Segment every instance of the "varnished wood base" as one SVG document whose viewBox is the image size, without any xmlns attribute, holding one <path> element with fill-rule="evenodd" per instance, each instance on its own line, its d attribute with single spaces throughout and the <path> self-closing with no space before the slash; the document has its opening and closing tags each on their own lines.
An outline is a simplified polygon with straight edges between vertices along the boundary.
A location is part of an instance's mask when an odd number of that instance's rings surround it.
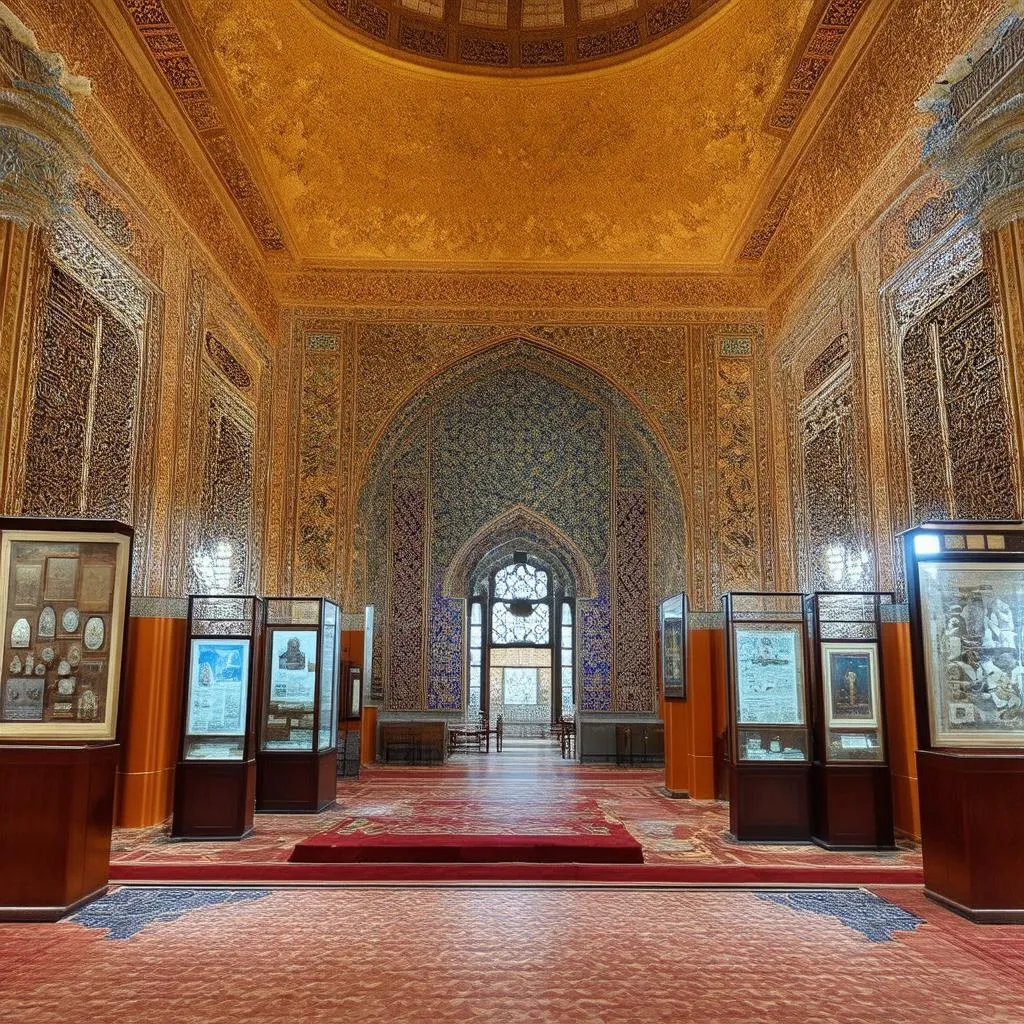
<svg viewBox="0 0 1024 1024">
<path fill-rule="evenodd" d="M 108 878 L 114 804 L 115 777 L 119 748 L 118 744 L 86 745 L 0 744 L 0 920 L 56 920 L 106 891 Z"/>
<path fill-rule="evenodd" d="M 813 808 L 812 842 L 824 848 L 837 851 L 850 850 L 895 849 L 891 786 L 888 766 L 873 764 L 813 764 L 811 773 Z"/>
<path fill-rule="evenodd" d="M 810 764 L 759 763 L 730 766 L 730 833 L 739 842 L 809 842 L 811 837 L 810 782 Z"/>
<path fill-rule="evenodd" d="M 173 837 L 182 839 L 231 840 L 243 838 L 253 830 L 256 762 L 225 762 L 179 761 L 176 769 L 174 814 L 171 833 Z"/>
<path fill-rule="evenodd" d="M 47 907 L 0 907 L 0 923 L 52 923 L 76 912 L 95 900 L 105 895 L 109 890 L 109 885 L 104 885 L 67 906 Z"/>
<path fill-rule="evenodd" d="M 978 755 L 917 751 L 921 808 L 922 847 L 925 887 L 931 897 L 971 920 L 995 923 L 1017 923 L 1024 920 L 1024 872 L 1021 867 L 1021 852 L 1024 848 L 1024 757 L 1013 755 Z"/>
<path fill-rule="evenodd" d="M 318 813 L 331 806 L 336 799 L 337 753 L 335 747 L 322 753 L 294 752 L 281 751 L 263 752 L 257 755 L 256 811 L 262 813 Z"/>
</svg>

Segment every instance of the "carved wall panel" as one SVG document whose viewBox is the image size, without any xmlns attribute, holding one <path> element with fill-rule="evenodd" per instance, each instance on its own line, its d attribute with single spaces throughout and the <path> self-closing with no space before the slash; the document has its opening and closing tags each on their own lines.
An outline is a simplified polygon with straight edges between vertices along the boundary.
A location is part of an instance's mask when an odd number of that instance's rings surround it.
<svg viewBox="0 0 1024 1024">
<path fill-rule="evenodd" d="M 1008 402 L 1005 362 L 998 333 L 987 274 L 983 270 L 957 288 L 954 292 L 910 325 L 901 346 L 901 365 L 906 406 L 906 433 L 911 522 L 934 518 L 1013 518 L 1018 512 L 1015 460 Z"/>
<path fill-rule="evenodd" d="M 134 330 L 118 321 L 102 303 L 59 267 L 51 266 L 36 358 L 35 385 L 25 459 L 22 510 L 27 514 L 108 517 L 134 523 L 134 474 L 140 398 L 141 354 Z"/>
</svg>

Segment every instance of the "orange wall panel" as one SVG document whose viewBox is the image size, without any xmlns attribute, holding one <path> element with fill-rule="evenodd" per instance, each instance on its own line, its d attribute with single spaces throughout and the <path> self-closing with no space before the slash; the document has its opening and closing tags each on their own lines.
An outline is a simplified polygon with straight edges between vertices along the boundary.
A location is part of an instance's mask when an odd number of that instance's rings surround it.
<svg viewBox="0 0 1024 1024">
<path fill-rule="evenodd" d="M 187 621 L 174 618 L 134 618 L 129 619 L 125 684 L 121 724 L 122 743 L 115 822 L 120 827 L 143 827 L 161 823 L 171 814 L 173 806 L 174 773 L 178 752 Z"/>
</svg>

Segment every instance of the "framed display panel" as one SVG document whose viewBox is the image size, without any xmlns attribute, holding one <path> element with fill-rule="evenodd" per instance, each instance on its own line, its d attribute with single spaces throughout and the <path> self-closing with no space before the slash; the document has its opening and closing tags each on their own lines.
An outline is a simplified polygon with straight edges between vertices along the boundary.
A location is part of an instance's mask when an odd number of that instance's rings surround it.
<svg viewBox="0 0 1024 1024">
<path fill-rule="evenodd" d="M 893 594 L 870 592 L 820 592 L 808 599 L 808 614 L 815 655 L 815 721 L 820 759 L 829 762 L 886 763 L 884 710 L 880 651 L 881 633 L 881 609 L 893 603 Z"/>
<path fill-rule="evenodd" d="M 188 627 L 189 631 L 180 759 L 186 762 L 218 761 L 241 762 L 253 759 L 254 692 L 256 641 L 260 628 L 260 601 L 254 596 L 195 595 L 189 598 Z"/>
<path fill-rule="evenodd" d="M 809 763 L 810 757 L 807 691 L 805 667 L 805 631 L 802 594 L 761 594 L 734 593 L 724 595 L 728 683 L 731 725 L 731 751 L 734 762 L 762 763 L 767 762 Z"/>
<path fill-rule="evenodd" d="M 0 523 L 0 620 L 3 624 L 3 671 L 0 692 L 0 739 L 26 741 L 115 741 L 117 734 L 129 605 L 133 529 L 120 523 L 92 520 L 1 518 Z"/>
<path fill-rule="evenodd" d="M 660 655 L 663 691 L 666 700 L 685 700 L 687 695 L 686 691 L 687 643 L 687 598 L 683 593 L 661 603 L 659 610 Z"/>
<path fill-rule="evenodd" d="M 926 524 L 904 534 L 920 747 L 972 751 L 1024 751 L 1024 525 L 1017 523 L 938 523 Z"/>
<path fill-rule="evenodd" d="M 321 753 L 336 748 L 339 675 L 339 610 L 337 605 L 325 599 L 285 598 L 266 598 L 265 676 L 260 735 L 260 752 Z"/>
</svg>

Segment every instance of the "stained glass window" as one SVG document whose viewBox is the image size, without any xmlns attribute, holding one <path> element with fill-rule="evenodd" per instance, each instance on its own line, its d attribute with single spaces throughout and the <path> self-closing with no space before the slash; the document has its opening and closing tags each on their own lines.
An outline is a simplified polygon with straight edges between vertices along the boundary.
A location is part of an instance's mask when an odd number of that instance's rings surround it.
<svg viewBox="0 0 1024 1024">
<path fill-rule="evenodd" d="M 547 603 L 536 603 L 528 615 L 513 614 L 511 602 L 496 601 L 492 613 L 492 643 L 504 645 L 547 645 L 550 641 L 550 610 Z"/>
<path fill-rule="evenodd" d="M 525 563 L 513 563 L 497 571 L 495 575 L 494 598 L 501 600 L 520 600 L 539 601 L 547 598 L 549 590 L 549 577 L 546 571 Z"/>
<path fill-rule="evenodd" d="M 574 685 L 574 649 L 573 608 L 569 602 L 563 602 L 561 608 L 560 643 L 560 667 L 562 716 L 567 717 L 575 714 Z"/>
<path fill-rule="evenodd" d="M 468 699 L 467 703 L 470 716 L 479 714 L 481 707 L 483 628 L 483 608 L 481 600 L 472 600 L 469 607 L 470 620 L 469 635 Z"/>
</svg>

